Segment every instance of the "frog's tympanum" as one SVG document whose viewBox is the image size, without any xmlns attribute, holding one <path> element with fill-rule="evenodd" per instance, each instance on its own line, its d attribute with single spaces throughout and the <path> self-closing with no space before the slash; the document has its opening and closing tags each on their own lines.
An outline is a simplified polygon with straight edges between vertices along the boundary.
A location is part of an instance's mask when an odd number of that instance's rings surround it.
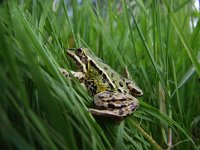
<svg viewBox="0 0 200 150">
<path fill-rule="evenodd" d="M 138 108 L 139 104 L 138 100 L 135 98 L 143 95 L 142 91 L 132 80 L 124 78 L 109 66 L 103 62 L 100 58 L 96 57 L 91 51 L 85 48 L 80 48 L 76 49 L 69 49 L 66 51 L 67 55 L 71 58 L 78 67 L 79 71 L 77 72 L 71 71 L 71 74 L 79 80 L 86 87 L 88 91 L 94 98 L 95 107 L 88 110 L 94 115 L 105 116 L 117 118 L 122 118 L 130 114 Z M 64 75 L 69 76 L 69 73 L 65 69 L 61 69 L 61 71 Z"/>
</svg>

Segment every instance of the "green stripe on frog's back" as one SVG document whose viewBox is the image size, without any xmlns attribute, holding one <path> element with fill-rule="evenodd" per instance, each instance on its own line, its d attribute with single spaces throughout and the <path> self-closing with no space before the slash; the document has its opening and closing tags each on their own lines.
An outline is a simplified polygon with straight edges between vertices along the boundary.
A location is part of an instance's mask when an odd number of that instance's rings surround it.
<svg viewBox="0 0 200 150">
<path fill-rule="evenodd" d="M 93 61 L 96 65 L 99 70 L 103 72 L 106 76 L 106 77 L 108 80 L 113 86 L 116 91 L 121 92 L 128 92 L 129 90 L 126 85 L 124 81 L 123 81 L 121 76 L 109 66 L 106 64 L 99 58 L 95 56 L 93 59 L 95 61 Z"/>
<path fill-rule="evenodd" d="M 100 76 L 102 76 L 102 80 L 106 80 L 106 83 L 107 81 L 111 89 L 115 89 L 116 88 L 109 76 L 105 70 L 101 67 L 100 68 L 101 65 L 96 62 L 100 61 L 96 59 L 100 59 L 96 57 L 91 58 L 90 56 L 87 56 L 88 61 L 88 65 L 90 65 L 97 70 Z M 104 83 L 104 81 L 100 81 L 103 83 Z M 88 68 L 89 71 L 89 66 L 87 66 Z"/>
</svg>

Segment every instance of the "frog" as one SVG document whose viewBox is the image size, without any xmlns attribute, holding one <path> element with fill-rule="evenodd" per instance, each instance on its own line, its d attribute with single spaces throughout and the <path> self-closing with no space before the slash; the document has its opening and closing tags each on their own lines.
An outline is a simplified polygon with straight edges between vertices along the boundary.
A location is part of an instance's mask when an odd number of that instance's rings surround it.
<svg viewBox="0 0 200 150">
<path fill-rule="evenodd" d="M 94 99 L 94 107 L 88 109 L 91 114 L 97 116 L 104 116 L 113 118 L 122 119 L 127 116 L 133 113 L 139 106 L 139 102 L 137 98 L 143 95 L 143 91 L 139 88 L 133 80 L 123 77 L 103 61 L 103 60 L 96 56 L 94 54 L 90 49 L 84 48 L 72 48 L 65 51 L 67 56 L 75 63 L 78 68 L 78 71 L 70 71 L 70 74 L 66 69 L 60 68 L 61 73 L 69 79 L 71 75 L 78 79 L 82 85 L 86 87 L 87 90 Z"/>
</svg>

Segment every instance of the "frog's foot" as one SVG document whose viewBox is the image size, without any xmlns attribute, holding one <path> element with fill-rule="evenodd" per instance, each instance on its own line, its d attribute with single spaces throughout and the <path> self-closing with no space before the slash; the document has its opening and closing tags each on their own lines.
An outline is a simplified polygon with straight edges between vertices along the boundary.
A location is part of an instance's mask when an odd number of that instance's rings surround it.
<svg viewBox="0 0 200 150">
<path fill-rule="evenodd" d="M 58 68 L 61 73 L 68 78 L 70 78 L 70 76 L 67 70 L 63 68 Z"/>
<path fill-rule="evenodd" d="M 71 70 L 70 69 L 70 73 L 65 69 L 61 68 L 59 68 L 59 71 L 65 76 L 70 79 L 71 79 L 70 74 L 71 73 L 74 77 L 81 81 L 84 80 L 85 76 L 86 75 L 82 72 L 75 72 Z"/>
</svg>

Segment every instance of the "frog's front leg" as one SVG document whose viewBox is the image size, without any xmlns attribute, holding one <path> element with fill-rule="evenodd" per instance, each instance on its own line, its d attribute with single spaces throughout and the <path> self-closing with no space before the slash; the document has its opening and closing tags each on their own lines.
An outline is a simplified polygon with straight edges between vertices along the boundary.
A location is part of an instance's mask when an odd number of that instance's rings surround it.
<svg viewBox="0 0 200 150">
<path fill-rule="evenodd" d="M 71 79 L 70 74 L 71 72 L 72 75 L 80 81 L 81 81 L 85 79 L 85 74 L 82 72 L 75 72 L 71 70 L 70 69 L 70 73 L 65 69 L 61 68 L 59 68 L 59 71 L 65 76 L 70 79 Z"/>
<path fill-rule="evenodd" d="M 124 117 L 130 114 L 134 111 L 135 111 L 139 104 L 138 100 L 136 98 L 129 94 L 122 93 L 116 92 L 105 91 L 100 93 L 99 92 L 96 96 L 95 94 L 94 100 L 95 104 L 97 107 L 96 109 L 89 109 L 90 112 L 94 115 L 102 116 L 106 116 L 116 118 L 122 119 Z"/>
</svg>

